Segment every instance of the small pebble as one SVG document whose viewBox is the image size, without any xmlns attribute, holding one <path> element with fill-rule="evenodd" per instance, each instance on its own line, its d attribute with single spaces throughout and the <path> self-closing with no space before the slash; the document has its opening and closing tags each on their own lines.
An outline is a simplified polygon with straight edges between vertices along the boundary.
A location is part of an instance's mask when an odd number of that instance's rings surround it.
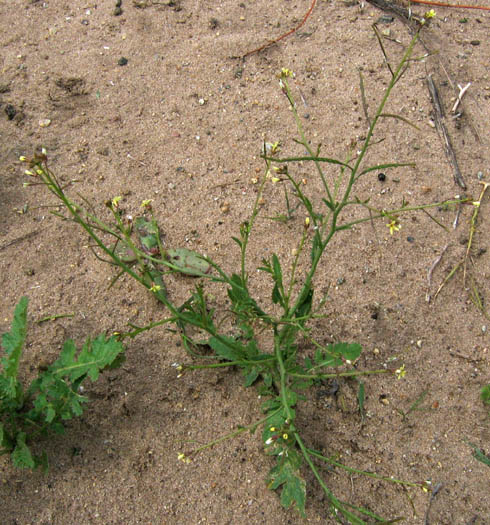
<svg viewBox="0 0 490 525">
<path fill-rule="evenodd" d="M 477 177 L 479 181 L 482 181 L 483 179 L 483 173 L 484 172 L 480 171 L 477 173 Z"/>
<path fill-rule="evenodd" d="M 40 119 L 39 122 L 39 126 L 43 128 L 50 126 L 51 122 L 51 120 L 46 118 L 47 119 Z"/>
</svg>

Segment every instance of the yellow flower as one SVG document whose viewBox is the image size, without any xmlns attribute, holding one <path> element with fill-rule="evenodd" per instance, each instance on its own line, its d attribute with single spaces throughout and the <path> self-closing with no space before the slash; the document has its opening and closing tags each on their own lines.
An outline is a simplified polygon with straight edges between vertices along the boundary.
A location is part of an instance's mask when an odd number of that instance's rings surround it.
<svg viewBox="0 0 490 525">
<path fill-rule="evenodd" d="M 281 144 L 277 141 L 273 143 L 269 142 L 265 142 L 265 149 L 268 155 L 273 155 L 277 154 L 280 150 Z"/>
<path fill-rule="evenodd" d="M 294 75 L 294 73 L 292 71 L 287 68 L 283 68 L 282 67 L 280 76 L 283 78 L 288 77 L 293 77 Z"/>
<path fill-rule="evenodd" d="M 111 204 L 113 208 L 117 209 L 120 201 L 122 200 L 122 196 L 116 196 L 111 200 Z"/>
<path fill-rule="evenodd" d="M 147 199 L 143 200 L 140 206 L 141 208 L 150 207 L 150 203 L 152 202 L 152 199 Z"/>
<path fill-rule="evenodd" d="M 288 439 L 288 434 L 286 433 L 285 432 L 282 436 L 283 439 L 286 440 Z"/>
<path fill-rule="evenodd" d="M 160 285 L 152 284 L 151 289 L 150 287 L 150 291 L 154 292 L 155 293 L 161 290 L 161 286 Z"/>
<path fill-rule="evenodd" d="M 183 453 L 179 453 L 178 456 L 178 460 L 183 462 L 187 464 L 191 462 L 192 460 Z"/>
<path fill-rule="evenodd" d="M 399 219 L 394 219 L 389 223 L 388 222 L 387 227 L 389 227 L 390 233 L 390 235 L 393 235 L 393 233 L 398 231 L 401 229 L 401 225 L 398 220 Z"/>
<path fill-rule="evenodd" d="M 395 373 L 397 377 L 397 379 L 399 379 L 403 378 L 406 374 L 405 365 L 402 365 L 400 368 L 395 371 Z"/>
</svg>

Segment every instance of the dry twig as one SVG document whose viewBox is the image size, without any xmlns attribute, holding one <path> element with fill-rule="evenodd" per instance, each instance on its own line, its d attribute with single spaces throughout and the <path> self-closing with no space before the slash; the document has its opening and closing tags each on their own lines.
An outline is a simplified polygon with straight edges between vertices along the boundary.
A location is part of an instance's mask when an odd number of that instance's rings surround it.
<svg viewBox="0 0 490 525">
<path fill-rule="evenodd" d="M 241 58 L 245 58 L 253 54 L 258 53 L 265 49 L 266 49 L 284 39 L 297 31 L 304 25 L 308 18 L 311 14 L 315 6 L 317 0 L 312 0 L 312 2 L 309 9 L 305 15 L 300 23 L 295 27 L 286 33 L 283 34 L 277 38 L 267 42 L 261 46 L 248 52 L 241 56 Z"/>
<path fill-rule="evenodd" d="M 459 185 L 462 189 L 466 189 L 466 185 L 463 179 L 446 126 L 444 120 L 444 114 L 439 95 L 431 74 L 429 74 L 427 78 L 428 87 L 435 112 L 434 117 L 437 130 L 442 138 L 447 159 L 453 168 L 453 174 L 455 183 Z"/>
<path fill-rule="evenodd" d="M 432 281 L 432 276 L 433 272 L 436 267 L 440 262 L 449 245 L 447 244 L 446 244 L 441 253 L 434 261 L 429 270 L 427 276 L 428 286 L 428 290 L 426 296 L 426 301 L 429 303 L 431 300 L 430 290 Z"/>
</svg>

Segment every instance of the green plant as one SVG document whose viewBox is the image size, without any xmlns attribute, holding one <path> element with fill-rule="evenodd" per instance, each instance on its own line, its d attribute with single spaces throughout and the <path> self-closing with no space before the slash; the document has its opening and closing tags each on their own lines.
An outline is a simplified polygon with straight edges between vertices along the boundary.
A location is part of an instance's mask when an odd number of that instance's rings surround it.
<svg viewBox="0 0 490 525">
<path fill-rule="evenodd" d="M 484 404 L 490 406 L 490 384 L 483 386 L 480 393 L 480 395 L 481 399 Z"/>
<path fill-rule="evenodd" d="M 300 136 L 299 143 L 308 153 L 300 157 L 278 158 L 278 145 L 264 146 L 265 175 L 260 183 L 250 219 L 240 225 L 239 236 L 233 238 L 240 250 L 240 265 L 236 272 L 229 274 L 213 260 L 193 253 L 164 250 L 159 231 L 149 200 L 142 204 L 144 211 L 140 217 L 129 219 L 122 213 L 119 197 L 106 202 L 114 221 L 110 224 L 102 221 L 91 209 L 72 202 L 49 167 L 45 150 L 33 157 L 26 173 L 39 178 L 44 185 L 61 200 L 71 216 L 92 238 L 94 254 L 119 268 L 113 282 L 123 273 L 130 275 L 151 292 L 169 313 L 167 317 L 142 327 L 131 325 L 131 331 L 121 334 L 119 338 L 133 337 L 158 325 L 172 325 L 176 327 L 189 354 L 200 362 L 177 365 L 179 374 L 192 370 L 225 367 L 238 367 L 243 372 L 245 387 L 256 385 L 262 397 L 263 418 L 198 448 L 181 452 L 178 458 L 187 463 L 198 453 L 243 432 L 254 432 L 260 425 L 265 451 L 276 460 L 269 473 L 269 488 L 280 491 L 283 507 L 295 507 L 303 516 L 305 512 L 306 484 L 301 470 L 306 463 L 326 495 L 333 515 L 341 516 L 355 524 L 363 524 L 366 518 L 382 521 L 373 511 L 339 501 L 321 475 L 319 462 L 353 473 L 362 472 L 324 455 L 308 446 L 296 421 L 296 412 L 305 390 L 323 379 L 391 373 L 403 378 L 405 368 L 360 371 L 353 366 L 363 350 L 359 344 L 342 342 L 324 344 L 316 339 L 311 329 L 311 321 L 321 317 L 326 296 L 316 299 L 314 280 L 322 256 L 334 236 L 358 224 L 376 219 L 386 219 L 391 235 L 400 229 L 399 216 L 404 213 L 439 206 L 443 203 L 413 206 L 403 203 L 394 210 L 380 210 L 352 194 L 359 177 L 381 170 L 414 165 L 410 163 L 386 163 L 364 166 L 364 158 L 373 141 L 373 135 L 380 119 L 395 116 L 384 112 L 385 105 L 395 85 L 405 72 L 417 39 L 416 33 L 396 69 L 390 67 L 391 79 L 370 123 L 366 138 L 358 155 L 345 161 L 320 156 L 320 148 L 313 149 L 305 136 L 289 84 L 290 71 L 284 68 L 280 75 L 280 85 L 292 109 Z M 259 213 L 259 203 L 268 181 L 279 182 L 280 178 L 291 185 L 296 199 L 304 211 L 305 219 L 290 270 L 286 274 L 278 254 L 263 260 L 260 269 L 273 281 L 270 302 L 254 298 L 250 292 L 250 275 L 247 269 L 247 250 L 251 234 Z M 289 172 L 289 165 L 298 161 L 313 162 L 325 193 L 320 203 L 307 197 L 301 183 Z M 200 278 L 189 298 L 181 305 L 175 304 L 165 291 L 164 279 L 172 273 L 186 273 Z M 224 319 L 209 305 L 205 285 L 209 281 L 223 285 L 230 304 Z M 357 205 L 366 211 L 366 217 L 344 221 L 344 210 Z M 426 488 L 424 484 L 406 482 L 364 471 L 367 476 L 409 486 Z M 329 180 L 322 167 L 325 162 L 341 169 L 338 177 Z M 302 256 L 310 262 L 306 272 L 298 278 L 299 261 Z M 314 352 L 305 356 L 299 349 L 299 340 L 305 340 Z M 358 397 L 361 417 L 364 403 L 364 383 L 360 384 Z M 287 221 L 293 212 L 287 199 Z"/>
<path fill-rule="evenodd" d="M 107 338 L 103 335 L 87 340 L 78 355 L 75 344 L 71 339 L 66 341 L 57 360 L 37 376 L 25 391 L 19 379 L 19 368 L 27 331 L 27 314 L 28 298 L 23 296 L 16 307 L 10 331 L 2 336 L 2 345 L 5 355 L 0 361 L 0 454 L 10 453 L 14 466 L 33 468 L 38 466 L 47 467 L 47 457 L 44 452 L 40 455 L 33 454 L 29 445 L 49 432 L 64 433 L 64 422 L 83 413 L 83 404 L 89 400 L 80 393 L 80 388 L 87 377 L 96 382 L 102 370 L 119 366 L 124 356 L 122 344 L 113 337 Z"/>
</svg>

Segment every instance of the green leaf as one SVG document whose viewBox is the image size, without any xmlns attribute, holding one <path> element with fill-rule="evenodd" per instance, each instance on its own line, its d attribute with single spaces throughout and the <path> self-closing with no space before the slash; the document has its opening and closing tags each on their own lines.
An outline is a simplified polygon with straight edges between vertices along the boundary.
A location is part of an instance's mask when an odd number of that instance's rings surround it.
<svg viewBox="0 0 490 525">
<path fill-rule="evenodd" d="M 357 176 L 361 177 L 360 176 L 373 171 L 378 171 L 391 168 L 404 167 L 408 166 L 410 167 L 414 167 L 417 165 L 416 164 L 412 162 L 407 162 L 409 163 L 386 163 L 372 166 L 365 169 Z"/>
<path fill-rule="evenodd" d="M 300 303 L 299 303 L 295 313 L 295 317 L 304 317 L 308 315 L 311 311 L 312 307 L 313 295 L 313 290 L 310 286 L 306 292 L 303 296 Z"/>
<path fill-rule="evenodd" d="M 311 260 L 313 261 L 319 256 L 322 251 L 322 247 L 323 245 L 322 241 L 321 236 L 318 230 L 317 229 L 313 238 L 311 252 Z"/>
<path fill-rule="evenodd" d="M 247 371 L 246 372 L 244 384 L 245 387 L 249 387 L 252 386 L 259 376 L 259 370 L 257 367 L 253 367 Z"/>
<path fill-rule="evenodd" d="M 344 359 L 349 360 L 353 362 L 358 359 L 362 351 L 362 346 L 357 343 L 337 343 L 331 346 L 331 350 L 335 353 L 341 355 Z"/>
<path fill-rule="evenodd" d="M 301 516 L 305 517 L 306 484 L 304 480 L 300 475 L 298 470 L 294 468 L 290 461 L 286 458 L 283 462 L 282 458 L 280 463 L 270 471 L 270 478 L 269 488 L 275 490 L 282 486 L 281 499 L 281 503 L 286 510 L 293 505 L 300 512 Z"/>
<path fill-rule="evenodd" d="M 236 341 L 233 337 L 229 336 L 221 336 L 219 339 L 215 337 L 211 337 L 208 341 L 209 346 L 216 352 L 216 354 L 225 359 L 231 361 L 237 361 L 242 360 L 246 358 L 246 354 L 244 349 L 242 345 Z"/>
<path fill-rule="evenodd" d="M 490 384 L 488 384 L 481 389 L 480 397 L 484 404 L 489 405 L 490 405 Z"/>
<path fill-rule="evenodd" d="M 145 252 L 151 255 L 158 255 L 159 251 L 159 244 L 158 240 L 159 236 L 159 229 L 157 224 L 155 220 L 149 220 L 144 217 L 137 217 L 134 222 L 134 224 L 138 233 L 141 244 Z"/>
<path fill-rule="evenodd" d="M 196 252 L 183 248 L 179 248 L 166 251 L 169 262 L 176 266 L 181 273 L 194 276 L 200 276 L 209 272 L 210 268 L 210 264 L 200 255 Z"/>
<path fill-rule="evenodd" d="M 17 377 L 20 359 L 26 336 L 27 324 L 27 317 L 28 297 L 22 297 L 16 306 L 10 332 L 3 334 L 2 339 L 2 346 L 7 356 L 0 361 L 3 367 L 3 375 L 12 380 L 10 383 L 12 387 L 15 385 Z"/>
<path fill-rule="evenodd" d="M 286 389 L 285 393 L 286 401 L 288 405 L 288 406 L 293 407 L 297 404 L 298 397 L 297 393 L 292 390 L 288 389 Z"/>
<path fill-rule="evenodd" d="M 153 292 L 156 298 L 161 302 L 165 304 L 167 299 L 167 293 L 165 284 L 162 277 L 162 273 L 158 270 L 154 268 L 147 266 L 144 271 L 144 279 L 146 284 L 150 287 L 156 286 L 159 288 L 153 288 Z"/>
<path fill-rule="evenodd" d="M 111 365 L 116 358 L 124 349 L 122 344 L 113 336 L 106 340 L 106 336 L 102 334 L 93 340 L 87 339 L 77 360 L 75 357 L 76 348 L 73 340 L 67 340 L 64 345 L 60 357 L 47 370 L 59 376 L 68 376 L 72 382 L 87 374 L 93 381 L 97 381 L 100 371 Z"/>
<path fill-rule="evenodd" d="M 365 411 L 364 412 L 365 393 L 365 389 L 364 382 L 360 381 L 359 383 L 358 396 L 359 411 L 361 416 L 361 420 L 364 421 Z"/>
<path fill-rule="evenodd" d="M 35 462 L 27 445 L 26 444 L 26 432 L 18 432 L 16 440 L 16 445 L 11 455 L 14 466 L 18 468 L 35 468 Z"/>
<path fill-rule="evenodd" d="M 234 241 L 238 244 L 241 249 L 242 247 L 242 241 L 236 237 L 233 236 L 231 237 L 233 241 Z"/>
<path fill-rule="evenodd" d="M 328 345 L 325 351 L 317 349 L 314 356 L 315 368 L 320 367 L 337 367 L 343 364 L 342 360 L 337 357 L 332 351 L 332 345 Z"/>
<path fill-rule="evenodd" d="M 275 410 L 281 406 L 281 401 L 276 398 L 272 398 L 274 399 L 269 399 L 262 403 L 262 410 L 265 414 L 265 412 L 270 412 Z"/>
<path fill-rule="evenodd" d="M 487 455 L 480 449 L 475 445 L 469 442 L 468 441 L 468 445 L 470 445 L 473 449 L 473 457 L 484 464 L 490 467 L 490 456 Z"/>
<path fill-rule="evenodd" d="M 399 120 L 413 127 L 420 132 L 420 128 L 418 127 L 413 123 L 411 121 L 400 115 L 387 113 L 381 113 L 378 117 L 393 118 Z"/>
</svg>

